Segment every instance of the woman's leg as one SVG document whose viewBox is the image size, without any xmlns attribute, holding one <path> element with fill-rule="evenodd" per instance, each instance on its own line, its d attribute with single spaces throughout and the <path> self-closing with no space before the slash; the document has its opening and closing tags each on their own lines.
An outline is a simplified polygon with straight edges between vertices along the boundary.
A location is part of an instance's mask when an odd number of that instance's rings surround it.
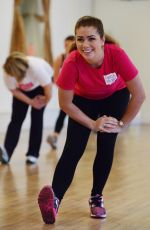
<svg viewBox="0 0 150 230">
<path fill-rule="evenodd" d="M 54 131 L 56 133 L 60 133 L 63 127 L 65 116 L 66 118 L 66 113 L 64 111 L 60 110 L 59 113 L 55 126 Z"/>
<path fill-rule="evenodd" d="M 114 150 L 117 134 L 113 133 L 102 133 L 98 132 L 97 137 L 97 150 L 96 157 L 94 161 L 93 170 L 93 186 L 92 190 L 91 195 L 94 196 L 97 194 L 102 194 L 103 190 L 104 187 L 109 175 L 111 168 L 113 160 Z M 129 93 L 127 89 L 124 89 L 117 92 L 113 95 L 107 99 L 103 101 L 102 110 L 102 115 L 104 114 L 109 116 L 113 116 L 119 120 L 123 115 L 127 107 L 129 100 Z"/>
<path fill-rule="evenodd" d="M 40 109 L 36 109 L 32 107 L 31 110 L 31 124 L 30 128 L 29 143 L 28 150 L 26 154 L 26 156 L 32 156 L 37 158 L 39 157 L 39 153 L 42 139 L 43 129 L 43 116 L 45 108 L 46 107 L 44 107 Z M 40 86 L 35 89 L 29 92 L 26 92 L 26 95 L 31 98 L 33 98 L 38 95 L 43 95 L 44 93 L 43 88 Z"/>
<path fill-rule="evenodd" d="M 65 193 L 69 187 L 73 179 L 76 167 L 78 163 L 84 152 L 90 133 L 90 129 L 87 128 L 81 125 L 70 118 L 69 118 L 67 134 L 66 142 L 64 148 L 62 155 L 56 167 L 52 183 L 52 188 L 49 186 L 44 186 L 40 192 L 38 197 L 38 201 L 42 216 L 45 223 L 54 224 L 58 210 L 59 205 Z M 97 104 L 91 100 L 84 99 L 75 95 L 74 102 L 77 106 L 79 108 L 86 114 L 91 118 L 96 119 L 98 115 L 97 110 L 98 109 Z"/>
<path fill-rule="evenodd" d="M 93 186 L 91 194 L 91 196 L 93 196 L 98 195 L 96 194 L 102 195 L 102 192 L 109 175 L 111 168 L 113 160 L 114 150 L 117 134 L 113 134 L 103 133 L 98 132 L 97 137 L 97 151 L 96 156 L 94 161 L 93 170 Z"/>
<path fill-rule="evenodd" d="M 61 110 L 59 112 L 58 118 L 57 118 L 54 130 L 52 134 L 48 135 L 47 140 L 47 141 L 51 146 L 54 150 L 55 149 L 57 148 L 57 143 L 58 137 L 63 127 L 64 122 L 66 115 L 66 113 Z"/>
<path fill-rule="evenodd" d="M 61 200 L 71 183 L 75 172 L 76 167 L 78 163 L 84 152 L 91 130 L 83 126 L 77 122 L 69 118 L 68 125 L 67 136 L 66 141 L 62 155 L 56 167 L 56 169 L 54 175 L 52 186 L 56 196 Z M 82 111 L 90 117 L 94 119 L 98 118 L 98 109 L 97 102 L 90 100 L 77 96 L 75 96 L 74 100 L 74 104 L 78 106 Z"/>
<path fill-rule="evenodd" d="M 28 150 L 26 154 L 26 156 L 33 156 L 37 158 L 39 157 L 39 153 L 42 139 L 43 131 L 43 115 L 45 107 L 39 110 L 32 108 L 31 109 L 31 125 L 30 130 L 29 143 Z"/>
<path fill-rule="evenodd" d="M 22 102 L 14 97 L 13 98 L 12 111 L 11 120 L 8 126 L 4 142 L 4 146 L 8 154 L 8 155 L 10 159 L 16 146 L 18 142 L 21 129 L 22 125 L 23 122 L 26 116 L 28 108 L 28 105 Z"/>
<path fill-rule="evenodd" d="M 71 119 L 69 119 L 68 126 L 67 137 L 63 152 L 59 161 L 56 167 L 53 179 L 52 186 L 52 187 L 57 198 L 61 201 L 64 195 L 71 183 L 75 172 L 76 167 L 78 163 L 84 152 L 90 134 L 90 130 Z"/>
</svg>

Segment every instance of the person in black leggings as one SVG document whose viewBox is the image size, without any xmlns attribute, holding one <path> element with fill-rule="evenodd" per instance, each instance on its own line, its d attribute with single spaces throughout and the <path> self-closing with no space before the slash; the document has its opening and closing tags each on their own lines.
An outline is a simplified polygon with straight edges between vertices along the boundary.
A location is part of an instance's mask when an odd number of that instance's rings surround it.
<svg viewBox="0 0 150 230">
<path fill-rule="evenodd" d="M 69 120 L 68 125 L 66 142 L 61 156 L 57 164 L 52 182 L 52 186 L 48 185 L 44 186 L 39 193 L 38 200 L 39 205 L 43 219 L 46 224 L 54 224 L 59 206 L 64 196 L 72 181 L 77 165 L 85 150 L 91 130 L 97 132 L 97 149 L 95 159 L 93 165 L 93 184 L 89 200 L 90 214 L 92 218 L 106 218 L 106 210 L 104 206 L 103 191 L 109 175 L 112 165 L 117 134 L 125 130 L 138 112 L 145 98 L 145 93 L 137 69 L 125 52 L 114 39 L 104 33 L 103 25 L 100 19 L 90 16 L 84 16 L 79 19 L 75 26 L 76 45 L 77 49 L 71 52 L 64 64 L 57 82 L 59 89 L 59 102 L 61 109 L 69 115 Z"/>
<path fill-rule="evenodd" d="M 28 148 L 26 154 L 26 164 L 35 164 L 39 157 L 40 148 L 42 139 L 43 129 L 43 116 L 45 108 L 51 97 L 51 80 L 53 72 L 52 67 L 43 59 L 38 57 L 28 56 L 22 53 L 18 52 L 12 52 L 6 59 L 3 67 L 4 69 L 4 79 L 7 87 L 12 94 L 12 108 L 11 119 L 7 129 L 5 138 L 4 142 L 4 146 L 0 146 L 0 162 L 3 164 L 8 164 L 11 159 L 15 149 L 18 143 L 22 126 L 27 114 L 29 107 L 31 108 L 31 120 L 29 140 Z"/>
<path fill-rule="evenodd" d="M 13 97 L 12 110 L 11 120 L 8 126 L 4 142 L 4 146 L 6 150 L 9 157 L 9 162 L 11 158 L 15 148 L 16 148 L 19 138 L 21 130 L 22 125 L 26 117 L 29 107 L 29 105 L 19 100 L 15 97 Z M 36 159 L 38 159 L 42 139 L 43 127 L 43 115 L 45 108 L 45 106 L 40 109 L 35 109 L 33 106 L 31 109 L 31 124 L 29 142 L 28 149 L 26 154 L 27 158 L 27 163 L 36 163 Z M 25 95 L 31 99 L 38 95 L 44 95 L 44 93 L 43 88 L 40 86 L 35 89 L 31 91 L 27 92 L 23 92 Z"/>
</svg>

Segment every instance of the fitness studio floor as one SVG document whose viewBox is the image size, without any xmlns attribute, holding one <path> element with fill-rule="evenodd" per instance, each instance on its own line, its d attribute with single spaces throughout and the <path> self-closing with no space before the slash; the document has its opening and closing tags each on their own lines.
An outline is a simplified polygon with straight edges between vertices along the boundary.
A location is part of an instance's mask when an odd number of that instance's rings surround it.
<svg viewBox="0 0 150 230">
<path fill-rule="evenodd" d="M 92 182 L 92 164 L 95 152 L 95 148 L 96 134 L 92 133 L 85 153 L 78 166 L 76 172 L 72 185 L 66 194 L 59 210 L 57 221 L 54 225 L 45 225 L 42 220 L 37 203 L 37 199 L 38 193 L 42 186 L 51 183 L 54 170 L 61 153 L 65 139 L 66 130 L 64 129 L 59 140 L 58 149 L 54 151 L 50 147 L 46 142 L 46 137 L 51 130 L 44 130 L 43 142 L 41 149 L 41 155 L 36 166 L 27 166 L 25 163 L 25 152 L 27 148 L 28 140 L 28 131 L 23 131 L 21 135 L 19 143 L 15 151 L 12 159 L 9 165 L 0 165 L 0 229 L 5 230 L 57 230 L 73 230 L 77 229 L 82 230 L 150 230 L 150 153 L 150 146 L 149 142 L 150 130 L 150 126 L 143 126 L 139 127 L 135 125 L 130 128 L 119 136 L 116 147 L 114 161 L 111 173 L 104 192 L 105 203 L 108 217 L 104 220 L 94 219 L 90 218 L 89 213 L 88 201 Z M 3 143 L 4 137 L 4 133 L 0 133 L 0 143 Z"/>
</svg>

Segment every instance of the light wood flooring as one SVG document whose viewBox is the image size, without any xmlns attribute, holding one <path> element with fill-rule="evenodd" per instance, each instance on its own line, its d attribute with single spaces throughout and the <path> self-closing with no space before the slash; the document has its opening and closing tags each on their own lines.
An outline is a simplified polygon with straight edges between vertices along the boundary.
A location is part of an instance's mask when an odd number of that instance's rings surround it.
<svg viewBox="0 0 150 230">
<path fill-rule="evenodd" d="M 121 134 L 118 139 L 115 151 L 115 157 L 111 173 L 104 191 L 105 204 L 108 217 L 104 220 L 92 219 L 89 215 L 88 201 L 92 182 L 92 164 L 95 153 L 95 145 L 96 135 L 92 133 L 86 151 L 77 168 L 75 176 L 72 184 L 65 196 L 60 208 L 57 220 L 54 225 L 45 225 L 42 220 L 37 203 L 37 197 L 40 190 L 45 184 L 51 184 L 53 173 L 57 162 L 60 156 L 63 146 L 66 130 L 64 129 L 59 140 L 59 145 L 56 151 L 52 150 L 45 140 L 50 130 L 44 130 L 44 135 L 41 150 L 41 154 L 37 166 L 27 166 L 25 163 L 25 152 L 27 148 L 28 140 L 28 131 L 22 131 L 19 143 L 15 151 L 9 166 L 0 165 L 0 230 L 77 230 L 150 230 L 150 126 L 131 126 L 128 130 Z M 5 135 L 1 132 L 0 137 L 0 142 L 2 143 Z"/>
</svg>

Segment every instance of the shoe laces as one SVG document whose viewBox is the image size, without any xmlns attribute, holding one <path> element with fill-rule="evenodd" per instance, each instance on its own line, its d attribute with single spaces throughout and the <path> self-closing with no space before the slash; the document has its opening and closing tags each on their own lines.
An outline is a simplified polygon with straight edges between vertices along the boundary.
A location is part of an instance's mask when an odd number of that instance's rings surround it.
<svg viewBox="0 0 150 230">
<path fill-rule="evenodd" d="M 92 196 L 89 201 L 90 206 L 93 207 L 104 207 L 103 197 L 98 194 L 96 196 Z"/>
<path fill-rule="evenodd" d="M 59 207 L 59 203 L 60 203 L 58 198 L 56 196 L 54 199 L 54 207 L 56 210 L 57 212 Z"/>
</svg>

